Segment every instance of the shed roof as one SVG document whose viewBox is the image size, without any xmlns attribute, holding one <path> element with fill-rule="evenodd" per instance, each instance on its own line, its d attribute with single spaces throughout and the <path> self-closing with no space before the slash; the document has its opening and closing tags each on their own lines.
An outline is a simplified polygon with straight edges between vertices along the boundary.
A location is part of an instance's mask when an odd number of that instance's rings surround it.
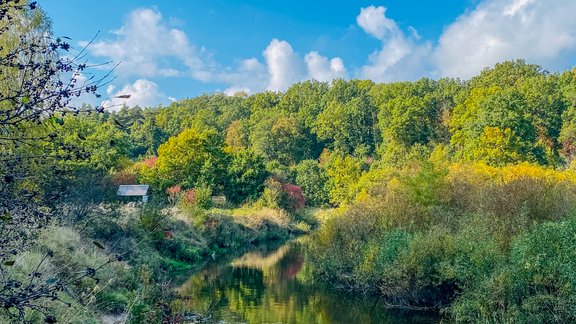
<svg viewBox="0 0 576 324">
<path fill-rule="evenodd" d="M 118 189 L 117 194 L 119 196 L 146 196 L 148 192 L 149 186 L 150 185 L 120 185 Z"/>
</svg>

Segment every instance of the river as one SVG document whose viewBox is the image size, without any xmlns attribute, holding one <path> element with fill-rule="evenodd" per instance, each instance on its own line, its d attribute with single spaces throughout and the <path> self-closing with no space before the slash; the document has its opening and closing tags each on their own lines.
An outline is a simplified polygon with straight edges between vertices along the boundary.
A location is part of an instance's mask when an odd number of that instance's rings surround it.
<svg viewBox="0 0 576 324">
<path fill-rule="evenodd" d="M 220 323 L 433 323 L 438 319 L 422 313 L 411 313 L 387 309 L 375 298 L 354 296 L 343 291 L 335 290 L 325 285 L 314 283 L 310 275 L 309 267 L 306 262 L 304 247 L 308 240 L 303 238 L 278 246 L 261 247 L 239 257 L 215 261 L 196 272 L 178 288 L 178 292 L 185 298 L 180 304 L 181 308 L 195 311 L 209 316 L 212 321 Z"/>
</svg>

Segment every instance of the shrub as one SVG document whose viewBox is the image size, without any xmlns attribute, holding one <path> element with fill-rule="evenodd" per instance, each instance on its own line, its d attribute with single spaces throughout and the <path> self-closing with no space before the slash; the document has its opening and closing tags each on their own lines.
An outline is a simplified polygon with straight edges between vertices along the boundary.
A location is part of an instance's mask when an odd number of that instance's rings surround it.
<svg viewBox="0 0 576 324">
<path fill-rule="evenodd" d="M 310 248 L 310 259 L 315 276 L 329 281 L 340 287 L 380 293 L 390 305 L 438 309 L 460 322 L 572 322 L 576 320 L 576 270 L 574 260 L 576 220 L 570 220 L 576 207 L 576 173 L 523 164 L 500 167 L 492 167 L 482 163 L 450 165 L 444 170 L 437 165 L 420 163 L 396 172 L 372 171 L 364 175 L 368 189 L 363 189 L 355 203 L 342 209 L 314 235 L 314 243 Z"/>
<path fill-rule="evenodd" d="M 450 309 L 454 317 L 466 321 L 530 322 L 574 322 L 576 318 L 576 266 L 573 261 L 576 248 L 574 237 L 576 230 L 576 220 L 572 220 L 554 223 L 550 222 L 541 224 L 528 233 L 524 234 L 513 242 L 508 264 L 501 266 L 491 277 L 486 277 L 476 285 L 462 294 Z"/>
<path fill-rule="evenodd" d="M 292 184 L 288 183 L 282 185 L 282 189 L 285 195 L 285 202 L 284 209 L 293 212 L 300 209 L 304 208 L 306 205 L 306 199 L 303 194 L 301 188 Z"/>
<path fill-rule="evenodd" d="M 286 200 L 286 196 L 284 191 L 282 187 L 282 183 L 274 178 L 268 178 L 265 183 L 265 188 L 261 197 L 260 196 L 259 205 L 270 208 L 277 209 L 283 208 L 285 204 Z"/>
<path fill-rule="evenodd" d="M 203 209 L 210 209 L 212 206 L 212 190 L 207 187 L 198 187 L 200 188 L 191 189 L 184 191 L 180 196 L 178 202 L 180 207 L 185 210 L 189 211 L 196 208 Z"/>
</svg>

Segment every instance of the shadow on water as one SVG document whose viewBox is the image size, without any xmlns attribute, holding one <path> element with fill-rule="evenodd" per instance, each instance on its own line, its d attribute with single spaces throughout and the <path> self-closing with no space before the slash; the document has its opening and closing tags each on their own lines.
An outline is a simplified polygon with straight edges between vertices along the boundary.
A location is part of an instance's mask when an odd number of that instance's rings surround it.
<svg viewBox="0 0 576 324">
<path fill-rule="evenodd" d="M 305 260 L 305 251 L 306 237 L 278 246 L 262 247 L 257 250 L 249 252 L 237 258 L 222 260 L 209 264 L 194 274 L 178 288 L 178 292 L 185 298 L 179 302 L 181 308 L 208 314 L 213 321 L 223 323 L 431 323 L 438 322 L 438 318 L 427 314 L 397 311 L 383 308 L 376 298 L 364 298 L 347 294 L 313 282 Z"/>
</svg>

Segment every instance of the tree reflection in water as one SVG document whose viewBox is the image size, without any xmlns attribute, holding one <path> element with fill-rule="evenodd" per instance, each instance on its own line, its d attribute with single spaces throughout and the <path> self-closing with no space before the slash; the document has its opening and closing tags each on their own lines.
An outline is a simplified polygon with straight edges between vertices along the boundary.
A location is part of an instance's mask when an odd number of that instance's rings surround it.
<svg viewBox="0 0 576 324">
<path fill-rule="evenodd" d="M 208 265 L 188 279 L 177 291 L 187 299 L 180 301 L 182 308 L 210 314 L 214 320 L 229 323 L 392 323 L 435 322 L 435 318 L 425 314 L 400 312 L 382 308 L 376 300 L 368 298 L 355 298 L 343 292 L 330 289 L 324 285 L 313 283 L 306 266 L 304 246 L 306 239 L 300 239 L 275 248 L 251 252 L 231 261 L 222 261 Z"/>
</svg>

